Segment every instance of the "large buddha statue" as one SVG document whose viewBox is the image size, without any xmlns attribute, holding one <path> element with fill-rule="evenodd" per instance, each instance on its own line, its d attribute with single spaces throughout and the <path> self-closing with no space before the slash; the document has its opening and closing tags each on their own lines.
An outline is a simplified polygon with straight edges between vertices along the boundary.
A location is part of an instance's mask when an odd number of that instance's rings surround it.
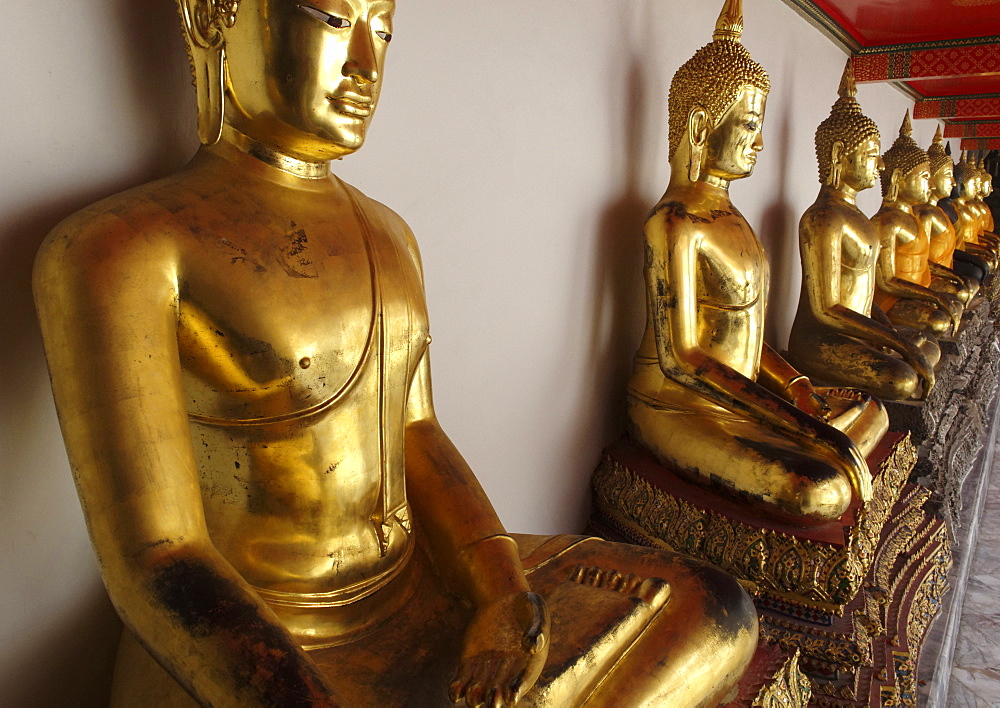
<svg viewBox="0 0 1000 708">
<path fill-rule="evenodd" d="M 929 196 L 930 162 L 927 154 L 913 140 L 908 111 L 893 146 L 883 156 L 881 183 L 883 198 L 882 207 L 872 219 L 881 241 L 876 282 L 875 302 L 895 325 L 919 329 L 934 335 L 947 336 L 956 332 L 963 312 L 961 301 L 952 294 L 931 289 L 932 279 L 929 268 L 930 240 L 913 210 L 914 206 L 925 203 Z"/>
<path fill-rule="evenodd" d="M 402 218 L 331 174 L 330 161 L 360 149 L 377 103 L 395 3 L 385 0 L 298 3 L 285 0 L 178 0 L 196 81 L 202 149 L 181 172 L 96 203 L 59 224 L 39 251 L 33 279 L 55 398 L 84 512 L 109 594 L 125 624 L 114 681 L 114 706 L 436 706 L 454 699 L 469 706 L 526 705 L 713 705 L 729 693 L 754 653 L 757 615 L 741 586 L 720 571 L 680 555 L 578 537 L 509 537 L 466 463 L 437 423 L 431 397 L 428 322 L 416 242 Z"/>
<path fill-rule="evenodd" d="M 852 501 L 852 494 L 866 501 L 871 495 L 871 475 L 864 458 L 888 428 L 884 409 L 868 395 L 853 390 L 843 397 L 827 396 L 762 341 L 769 276 L 767 260 L 758 237 L 730 200 L 729 182 L 750 176 L 763 144 L 761 134 L 770 79 L 741 43 L 742 17 L 734 1 L 723 10 L 713 40 L 676 72 L 669 93 L 669 135 L 671 175 L 667 190 L 645 222 L 647 322 L 628 388 L 628 413 L 631 436 L 681 473 L 780 519 L 805 526 L 838 519 Z"/>
<path fill-rule="evenodd" d="M 949 292 L 958 296 L 967 305 L 979 290 L 979 282 L 971 277 L 964 277 L 954 270 L 957 235 L 953 224 L 946 214 L 938 205 L 939 200 L 948 197 L 954 187 L 954 165 L 944 149 L 942 132 L 939 125 L 931 147 L 927 150 L 930 172 L 928 201 L 914 206 L 913 210 L 929 239 L 929 268 L 933 278 L 931 289 Z"/>
<path fill-rule="evenodd" d="M 928 394 L 934 383 L 934 367 L 941 354 L 934 340 L 912 330 L 901 333 L 872 306 L 880 242 L 874 227 L 856 205 L 857 193 L 874 186 L 881 163 L 880 134 L 874 122 L 863 114 L 857 100 L 852 66 L 849 59 L 839 89 L 839 97 L 828 118 L 818 126 L 815 139 L 821 186 L 816 202 L 804 213 L 798 228 L 803 277 L 798 307 L 789 338 L 789 361 L 803 372 L 832 384 L 860 387 L 884 399 L 900 400 Z"/>
</svg>

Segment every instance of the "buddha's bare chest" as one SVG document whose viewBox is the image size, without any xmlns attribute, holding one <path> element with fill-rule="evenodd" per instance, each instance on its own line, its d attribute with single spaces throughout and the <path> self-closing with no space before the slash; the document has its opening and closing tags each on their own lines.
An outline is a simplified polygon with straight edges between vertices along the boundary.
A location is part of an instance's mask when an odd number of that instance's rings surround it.
<svg viewBox="0 0 1000 708">
<path fill-rule="evenodd" d="M 338 221 L 305 223 L 291 221 L 282 229 L 269 228 L 222 234 L 200 234 L 198 256 L 181 270 L 178 340 L 189 413 L 197 417 L 227 420 L 267 420 L 305 414 L 347 391 L 367 367 L 391 368 L 391 361 L 405 361 L 406 365 L 385 370 L 384 375 L 404 382 L 411 374 L 413 355 L 394 359 L 385 352 L 385 341 L 394 348 L 415 352 L 427 344 L 427 319 L 418 273 L 402 242 L 385 233 L 360 233 Z"/>
<path fill-rule="evenodd" d="M 843 223 L 841 233 L 841 265 L 844 269 L 858 273 L 873 271 L 875 267 L 880 246 L 880 241 L 876 230 L 866 218 L 859 216 L 859 218 L 849 218 Z"/>
<path fill-rule="evenodd" d="M 701 244 L 698 273 L 698 298 L 703 304 L 724 309 L 747 309 L 763 301 L 762 294 L 766 293 L 769 275 L 768 265 L 762 245 L 746 224 L 740 218 L 738 223 L 724 224 L 712 238 L 703 240 Z"/>
</svg>

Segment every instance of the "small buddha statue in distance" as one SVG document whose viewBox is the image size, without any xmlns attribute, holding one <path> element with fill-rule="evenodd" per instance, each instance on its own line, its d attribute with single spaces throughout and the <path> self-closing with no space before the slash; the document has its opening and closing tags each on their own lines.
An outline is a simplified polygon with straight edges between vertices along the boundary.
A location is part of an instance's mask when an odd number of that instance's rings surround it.
<svg viewBox="0 0 1000 708">
<path fill-rule="evenodd" d="M 896 142 L 883 156 L 884 167 L 881 173 L 882 207 L 872 218 L 882 244 L 877 272 L 875 302 L 895 325 L 919 329 L 937 336 L 948 336 L 956 332 L 963 312 L 961 301 L 953 294 L 931 290 L 932 279 L 929 268 L 930 239 L 912 210 L 915 205 L 926 203 L 929 196 L 930 163 L 928 155 L 913 140 L 910 119 L 907 111 Z"/>
<path fill-rule="evenodd" d="M 852 500 L 852 494 L 865 501 L 871 495 L 871 475 L 864 458 L 888 429 L 884 408 L 867 393 L 847 398 L 827 396 L 762 341 L 770 272 L 761 242 L 729 198 L 729 182 L 750 176 L 762 145 L 761 131 L 769 85 L 768 75 L 741 43 L 742 13 L 724 11 L 712 40 L 674 74 L 669 96 L 670 182 L 645 224 L 647 323 L 628 386 L 628 415 L 630 436 L 680 473 L 778 519 L 803 526 L 838 520 Z"/>
<path fill-rule="evenodd" d="M 819 195 L 800 220 L 799 239 L 803 278 L 798 307 L 789 338 L 788 360 L 804 373 L 831 384 L 859 387 L 883 399 L 898 400 L 927 395 L 934 384 L 934 367 L 941 355 L 935 340 L 914 330 L 898 331 L 880 311 L 872 309 L 880 240 L 874 226 L 856 205 L 856 194 L 875 185 L 882 162 L 878 127 L 863 113 L 857 99 L 852 65 L 849 59 L 841 81 L 838 98 L 829 117 L 818 126 L 815 139 L 821 186 Z"/>
<path fill-rule="evenodd" d="M 958 249 L 982 259 L 988 266 L 991 271 L 998 266 L 998 251 L 985 233 L 982 215 L 975 202 L 980 190 L 981 175 L 976 167 L 969 162 L 966 151 L 962 151 L 959 159 L 954 168 L 954 174 L 959 193 L 948 202 L 956 214 L 955 227 L 957 235 Z"/>
<path fill-rule="evenodd" d="M 751 659 L 757 640 L 757 613 L 739 583 L 714 568 L 677 554 L 578 537 L 510 537 L 470 470 L 437 422 L 431 396 L 428 322 L 417 243 L 402 218 L 330 174 L 330 161 L 360 149 L 378 100 L 396 3 L 386 0 L 298 3 L 281 0 L 178 0 L 197 88 L 201 150 L 181 172 L 98 202 L 62 222 L 47 239 L 36 258 L 34 286 L 53 388 L 72 468 L 109 595 L 125 623 L 112 690 L 115 706 L 302 706 L 503 705 L 709 705 L 727 696 Z"/>
<path fill-rule="evenodd" d="M 992 191 L 992 177 L 985 167 L 985 158 L 981 157 L 975 164 L 979 178 L 977 183 L 978 189 L 976 196 L 972 201 L 981 214 L 981 223 L 983 229 L 995 249 L 1000 238 L 995 232 L 995 223 L 992 212 L 985 201 Z"/>
<path fill-rule="evenodd" d="M 952 168 L 951 173 L 953 184 L 952 191 L 947 195 L 937 199 L 937 205 L 945 214 L 955 229 L 956 245 L 953 254 L 953 267 L 957 273 L 968 279 L 972 279 L 981 284 L 991 270 L 989 253 L 974 244 L 966 244 L 965 240 L 969 233 L 971 214 L 965 204 L 961 195 L 963 189 L 958 180 L 960 169 L 951 159 L 950 144 L 946 144 L 944 153 Z M 933 182 L 930 189 L 935 190 Z"/>
<path fill-rule="evenodd" d="M 938 204 L 940 200 L 949 196 L 954 187 L 954 165 L 944 149 L 942 132 L 939 125 L 932 144 L 927 151 L 930 162 L 929 197 L 927 203 L 914 205 L 914 212 L 930 239 L 929 266 L 933 279 L 931 289 L 956 294 L 966 306 L 979 291 L 979 282 L 974 278 L 961 275 L 954 270 L 954 255 L 957 244 L 957 234 L 951 221 Z"/>
<path fill-rule="evenodd" d="M 984 195 L 983 199 L 990 211 L 990 216 L 994 224 L 994 231 L 996 231 L 995 226 L 998 214 L 1000 214 L 1000 193 L 996 193 L 994 189 L 994 182 L 995 176 L 1000 170 L 1000 151 L 994 150 L 987 154 L 983 161 L 984 173 L 983 189 Z"/>
</svg>

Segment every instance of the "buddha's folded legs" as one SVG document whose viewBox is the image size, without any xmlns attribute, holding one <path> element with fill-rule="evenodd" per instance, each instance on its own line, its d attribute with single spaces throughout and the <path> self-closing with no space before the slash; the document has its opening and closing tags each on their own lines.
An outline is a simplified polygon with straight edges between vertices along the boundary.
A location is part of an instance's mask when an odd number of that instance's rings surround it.
<svg viewBox="0 0 1000 708">
<path fill-rule="evenodd" d="M 907 298 L 901 298 L 886 311 L 886 315 L 893 324 L 907 327 L 911 327 L 931 333 L 937 336 L 948 336 L 951 332 L 952 321 L 948 314 L 929 302 Z"/>
<path fill-rule="evenodd" d="M 797 369 L 810 376 L 833 385 L 857 387 L 885 400 L 903 400 L 913 397 L 919 390 L 920 380 L 915 370 L 900 358 L 872 347 L 853 337 L 831 332 L 790 343 L 788 359 Z"/>
<path fill-rule="evenodd" d="M 545 597 L 552 614 L 551 646 L 545 671 L 519 705 L 532 706 L 683 706 L 714 705 L 730 693 L 750 661 L 757 643 L 757 616 L 750 599 L 735 580 L 715 568 L 680 554 L 575 536 L 516 536 L 531 589 Z M 310 656 L 352 706 L 451 706 L 446 691 L 458 662 L 463 633 L 472 611 L 444 586 L 424 552 L 418 548 L 410 562 L 417 565 L 416 572 L 406 574 L 416 586 L 406 606 L 371 629 L 345 637 L 340 645 L 309 651 Z M 187 693 L 149 655 L 126 628 L 119 651 L 112 705 L 150 708 L 197 706 Z"/>
<path fill-rule="evenodd" d="M 881 402 L 866 391 L 856 388 L 839 388 L 819 387 L 816 391 L 824 397 L 831 409 L 832 414 L 828 422 L 832 426 L 848 435 L 865 457 L 871 454 L 888 430 L 889 426 L 888 414 Z"/>
<path fill-rule="evenodd" d="M 652 451 L 659 459 L 694 481 L 711 486 L 719 492 L 746 502 L 781 520 L 801 525 L 819 524 L 839 519 L 851 502 L 852 491 L 847 474 L 822 455 L 753 421 L 738 418 L 731 414 L 717 414 L 707 411 L 658 408 L 631 396 L 628 401 L 631 436 Z M 862 416 L 853 415 L 858 423 Z"/>
</svg>

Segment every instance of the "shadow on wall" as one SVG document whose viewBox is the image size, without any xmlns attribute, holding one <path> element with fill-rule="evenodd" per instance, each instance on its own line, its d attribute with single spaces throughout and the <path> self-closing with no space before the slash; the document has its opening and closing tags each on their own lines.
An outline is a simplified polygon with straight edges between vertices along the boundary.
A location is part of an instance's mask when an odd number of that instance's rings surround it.
<svg viewBox="0 0 1000 708">
<path fill-rule="evenodd" d="M 642 271 L 643 225 L 651 205 L 640 189 L 644 152 L 647 142 L 644 125 L 647 108 L 645 63 L 640 55 L 632 55 L 621 83 L 624 87 L 623 101 L 613 92 L 608 93 L 616 100 L 608 111 L 620 113 L 620 134 L 609 144 L 620 152 L 616 161 L 621 171 L 616 177 L 622 189 L 601 210 L 596 227 L 590 289 L 592 299 L 588 313 L 589 339 L 586 343 L 588 355 L 584 369 L 590 378 L 579 384 L 591 397 L 581 403 L 581 411 L 595 411 L 595 416 L 575 429 L 575 438 L 567 441 L 567 456 L 581 450 L 592 451 L 593 456 L 580 471 L 578 518 L 589 519 L 589 472 L 598 462 L 599 449 L 621 435 L 625 419 L 625 387 L 644 320 L 645 306 Z"/>
<path fill-rule="evenodd" d="M 787 110 L 782 113 L 778 130 L 769 136 L 769 146 L 777 163 L 777 174 L 781 176 L 774 190 L 774 199 L 764 212 L 760 225 L 759 232 L 771 269 L 770 290 L 765 325 L 765 340 L 779 351 L 784 348 L 791 321 L 785 321 L 789 311 L 793 312 L 799 296 L 793 286 L 794 280 L 790 275 L 798 271 L 798 240 L 797 217 L 788 200 L 788 175 L 794 172 L 791 162 L 791 120 Z"/>
<path fill-rule="evenodd" d="M 66 216 L 101 198 L 174 170 L 188 159 L 193 147 L 193 113 L 179 110 L 176 97 L 187 89 L 178 83 L 188 74 L 173 1 L 146 3 L 116 0 L 113 13 L 119 23 L 106 29 L 121 46 L 120 56 L 132 66 L 128 96 L 106 110 L 132 110 L 137 133 L 148 137 L 148 152 L 122 160 L 122 172 L 101 182 L 99 175 L 72 192 L 46 193 L 44 200 L 14 205 L 0 216 L 0 316 L 5 334 L 0 340 L 0 371 L 20 373 L 0 377 L 0 404 L 4 421 L 22 421 L 25 430 L 5 430 L 4 469 L 4 504 L 11 509 L 45 507 L 45 500 L 38 499 L 44 482 L 57 487 L 73 485 L 63 467 L 37 469 L 50 447 L 58 443 L 31 426 L 33 416 L 25 414 L 24 408 L 49 396 L 40 337 L 31 294 L 31 268 L 36 250 L 48 232 Z M 39 633 L 18 637 L 17 647 L 6 647 L 7 660 L 0 676 L 0 704 L 14 706 L 107 706 L 109 681 L 120 625 L 102 587 L 91 579 L 60 577 L 58 568 L 49 568 L 46 577 L 19 577 L 23 589 L 60 583 L 79 589 L 73 600 L 57 608 L 37 606 Z M 3 564 L 22 574 L 40 574 L 45 555 L 59 544 L 58 532 L 41 517 L 31 536 L 39 541 L 34 547 L 14 546 Z M 58 94 L 58 71 L 39 72 L 37 91 L 46 94 Z M 74 164 L 71 154 L 64 165 L 68 173 L 87 174 L 88 165 Z M 94 136 L 95 141 L 114 143 L 115 136 Z"/>
</svg>

